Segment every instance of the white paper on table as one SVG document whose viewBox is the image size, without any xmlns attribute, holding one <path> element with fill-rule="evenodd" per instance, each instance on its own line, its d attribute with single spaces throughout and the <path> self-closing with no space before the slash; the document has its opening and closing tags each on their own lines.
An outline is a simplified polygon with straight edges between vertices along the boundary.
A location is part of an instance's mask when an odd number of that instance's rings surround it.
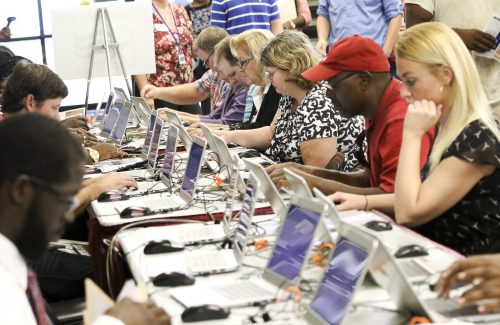
<svg viewBox="0 0 500 325">
<path fill-rule="evenodd" d="M 491 18 L 486 26 L 483 31 L 491 35 L 496 38 L 495 48 L 489 51 L 485 52 L 478 52 L 474 51 L 475 55 L 493 59 L 500 61 L 500 15 L 494 14 Z"/>
</svg>

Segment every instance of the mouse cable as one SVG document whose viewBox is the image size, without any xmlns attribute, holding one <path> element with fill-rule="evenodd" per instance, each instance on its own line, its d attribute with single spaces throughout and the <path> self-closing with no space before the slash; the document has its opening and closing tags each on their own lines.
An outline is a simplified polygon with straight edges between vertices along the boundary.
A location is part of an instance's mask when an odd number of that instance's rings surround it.
<svg viewBox="0 0 500 325">
<path fill-rule="evenodd" d="M 113 236 L 107 249 L 106 256 L 106 277 L 108 288 L 110 294 L 114 299 L 114 294 L 113 289 L 111 285 L 111 276 L 114 272 L 113 261 L 113 249 L 116 244 L 117 236 L 123 232 L 129 229 L 137 226 L 150 224 L 155 223 L 204 223 L 198 220 L 187 219 L 157 218 L 159 219 L 147 220 L 143 220 L 130 223 L 126 225 L 117 231 Z"/>
</svg>

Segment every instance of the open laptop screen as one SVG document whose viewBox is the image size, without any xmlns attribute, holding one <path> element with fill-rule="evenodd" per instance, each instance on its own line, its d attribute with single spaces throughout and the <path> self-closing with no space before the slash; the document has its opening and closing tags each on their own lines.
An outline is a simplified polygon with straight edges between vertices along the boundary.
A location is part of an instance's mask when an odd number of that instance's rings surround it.
<svg viewBox="0 0 500 325">
<path fill-rule="evenodd" d="M 142 153 L 146 157 L 149 153 L 149 149 L 151 142 L 151 138 L 156 122 L 157 115 L 156 111 L 153 111 L 150 117 L 149 124 L 147 130 Z"/>
<path fill-rule="evenodd" d="M 347 238 L 340 237 L 323 279 L 311 304 L 310 308 L 328 324 L 340 324 L 345 315 L 355 289 L 357 282 L 367 265 L 369 254 L 367 251 L 352 243 Z"/>
<path fill-rule="evenodd" d="M 121 102 L 115 101 L 109 111 L 108 116 L 104 123 L 102 127 L 102 132 L 106 133 L 109 135 L 113 129 L 117 121 L 120 114 L 120 112 L 123 107 L 123 102 Z"/>
<path fill-rule="evenodd" d="M 204 151 L 203 147 L 197 143 L 193 142 L 191 147 L 189 156 L 181 188 L 184 192 L 188 193 L 192 197 L 194 194 L 195 188 L 195 184 L 199 174 L 202 160 L 202 156 Z"/>
<path fill-rule="evenodd" d="M 165 178 L 172 181 L 172 174 L 175 154 L 176 150 L 177 142 L 178 131 L 177 127 L 171 125 L 168 132 L 166 144 L 165 155 L 163 167 L 163 171 L 162 173 Z"/>
<path fill-rule="evenodd" d="M 250 177 L 246 190 L 242 204 L 239 220 L 237 226 L 235 230 L 235 242 L 240 251 L 243 251 L 246 243 L 247 234 L 251 226 L 251 219 L 253 215 L 256 201 L 256 194 L 257 188 L 255 179 L 252 177 Z"/>
<path fill-rule="evenodd" d="M 320 213 L 295 205 L 290 205 L 288 212 L 268 265 L 268 269 L 288 279 L 292 282 L 296 282 L 299 280 L 301 268 L 304 262 L 308 250 L 314 235 L 315 230 L 321 216 Z"/>
<path fill-rule="evenodd" d="M 128 120 L 131 112 L 131 108 L 130 105 L 125 104 L 121 110 L 116 124 L 114 128 L 114 130 L 111 136 L 114 140 L 121 142 L 126 130 Z"/>
<path fill-rule="evenodd" d="M 152 136 L 151 137 L 151 144 L 149 153 L 148 158 L 148 167 L 151 168 L 155 168 L 157 160 L 161 135 L 161 134 L 163 127 L 163 121 L 160 119 L 156 119 L 156 121 Z"/>
</svg>

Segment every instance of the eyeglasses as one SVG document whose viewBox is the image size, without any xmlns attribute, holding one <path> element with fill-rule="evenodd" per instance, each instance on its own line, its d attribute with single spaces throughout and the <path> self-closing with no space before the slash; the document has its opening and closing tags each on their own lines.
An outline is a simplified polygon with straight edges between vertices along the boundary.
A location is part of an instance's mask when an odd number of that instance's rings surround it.
<svg viewBox="0 0 500 325">
<path fill-rule="evenodd" d="M 244 60 L 238 60 L 238 64 L 239 66 L 242 70 L 253 60 L 255 59 L 252 56 L 251 58 Z"/>
<path fill-rule="evenodd" d="M 209 61 L 212 56 L 214 52 L 211 52 L 208 57 L 204 62 L 203 60 L 203 67 L 207 69 L 209 68 Z"/>
<path fill-rule="evenodd" d="M 29 176 L 31 182 L 42 189 L 45 190 L 58 197 L 61 203 L 62 203 L 69 206 L 69 211 L 71 211 L 75 209 L 78 204 L 78 201 L 73 194 L 67 194 L 60 191 L 55 188 L 46 182 L 39 178 L 34 176 Z"/>
<path fill-rule="evenodd" d="M 325 87 L 330 91 L 335 91 L 343 81 L 355 75 L 362 73 L 367 73 L 371 76 L 372 75 L 368 72 L 360 71 L 356 71 L 345 75 L 344 77 L 340 78 L 335 80 L 335 78 L 332 80 L 331 78 L 325 85 Z"/>
</svg>

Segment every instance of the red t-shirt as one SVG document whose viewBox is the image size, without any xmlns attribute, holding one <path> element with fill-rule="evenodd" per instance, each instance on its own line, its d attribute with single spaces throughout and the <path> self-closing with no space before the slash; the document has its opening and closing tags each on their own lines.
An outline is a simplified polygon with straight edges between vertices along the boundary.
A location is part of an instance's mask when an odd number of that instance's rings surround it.
<svg viewBox="0 0 500 325">
<path fill-rule="evenodd" d="M 386 192 L 390 193 L 394 192 L 394 186 L 403 132 L 403 125 L 408 105 L 406 101 L 400 94 L 402 84 L 399 80 L 393 79 L 389 84 L 374 113 L 372 119 L 366 118 L 366 133 L 368 145 L 368 154 L 370 183 L 372 187 L 378 187 Z M 422 169 L 425 164 L 434 139 L 434 128 L 426 133 L 422 139 L 420 158 L 420 168 Z"/>
</svg>

